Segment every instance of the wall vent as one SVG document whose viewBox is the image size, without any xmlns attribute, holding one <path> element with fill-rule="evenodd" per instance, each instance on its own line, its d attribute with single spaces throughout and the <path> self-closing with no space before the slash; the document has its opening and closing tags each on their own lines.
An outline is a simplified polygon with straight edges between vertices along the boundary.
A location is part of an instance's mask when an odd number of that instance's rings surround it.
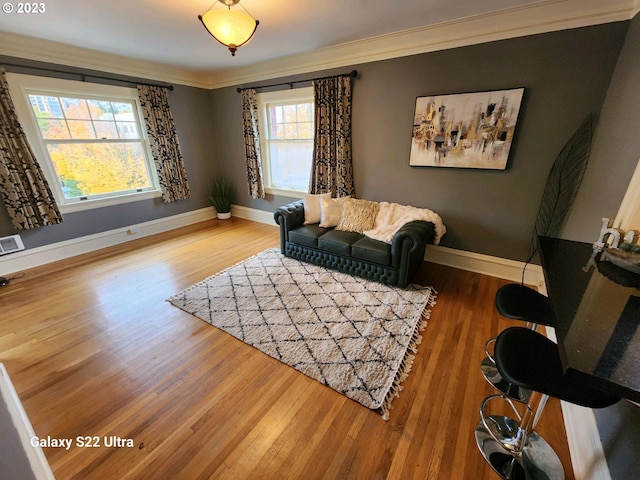
<svg viewBox="0 0 640 480">
<path fill-rule="evenodd" d="M 11 235 L 13 236 L 0 237 L 0 255 L 8 254 L 22 250 L 26 249 L 25 248 L 21 238 L 19 235 Z"/>
</svg>

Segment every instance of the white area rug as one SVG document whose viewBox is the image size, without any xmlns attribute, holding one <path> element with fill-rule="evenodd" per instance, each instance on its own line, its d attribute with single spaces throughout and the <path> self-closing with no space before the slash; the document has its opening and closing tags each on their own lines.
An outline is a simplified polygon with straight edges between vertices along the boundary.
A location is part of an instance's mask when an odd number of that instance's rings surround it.
<svg viewBox="0 0 640 480">
<path fill-rule="evenodd" d="M 278 249 L 268 249 L 175 295 L 168 300 L 173 304 L 371 409 L 380 409 L 384 419 L 388 419 L 392 401 L 403 388 L 399 385 L 408 375 L 429 314 L 428 306 L 435 306 L 435 292 L 432 288 L 412 285 L 404 290 L 333 271 L 283 256 Z"/>
</svg>

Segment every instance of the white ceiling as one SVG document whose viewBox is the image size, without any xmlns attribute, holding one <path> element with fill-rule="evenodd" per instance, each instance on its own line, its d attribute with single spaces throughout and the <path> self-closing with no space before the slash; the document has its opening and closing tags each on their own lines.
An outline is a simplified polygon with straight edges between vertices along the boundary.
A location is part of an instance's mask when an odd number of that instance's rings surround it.
<svg viewBox="0 0 640 480">
<path fill-rule="evenodd" d="M 125 62 L 133 60 L 165 65 L 170 68 L 210 75 L 249 68 L 254 65 L 289 57 L 301 60 L 306 55 L 340 45 L 343 52 L 347 47 L 368 38 L 384 39 L 394 32 L 408 32 L 447 28 L 460 40 L 466 36 L 464 19 L 484 19 L 484 32 L 490 33 L 491 29 L 505 37 L 518 34 L 494 12 L 519 12 L 522 18 L 542 7 L 551 17 L 543 19 L 549 31 L 554 28 L 553 16 L 569 9 L 579 25 L 604 22 L 591 11 L 611 9 L 612 19 L 628 19 L 631 11 L 637 11 L 638 0 L 341 0 L 242 0 L 240 4 L 261 22 L 252 41 L 239 49 L 235 57 L 209 35 L 196 17 L 209 8 L 216 0 L 42 0 L 46 12 L 28 14 L 0 13 L 0 54 L 19 55 L 23 39 L 17 36 L 14 45 L 7 33 L 47 40 L 47 44 L 39 43 L 41 51 L 51 50 L 53 43 L 72 46 L 108 54 Z M 585 7 L 584 14 L 575 9 L 576 4 Z M 37 52 L 23 57 L 39 59 Z M 50 52 L 46 59 L 55 60 Z M 17 6 L 17 2 L 9 0 L 10 4 Z M 472 40 L 466 39 L 463 43 L 470 44 Z"/>
<path fill-rule="evenodd" d="M 306 0 L 241 0 L 241 5 L 261 22 L 252 41 L 239 50 L 235 58 L 211 37 L 196 16 L 205 12 L 217 0 L 110 0 L 106 1 L 68 0 L 45 0 L 45 14 L 0 14 L 0 30 L 80 46 L 91 49 L 196 70 L 218 70 L 240 66 L 388 33 L 540 1 L 536 0 Z"/>
</svg>

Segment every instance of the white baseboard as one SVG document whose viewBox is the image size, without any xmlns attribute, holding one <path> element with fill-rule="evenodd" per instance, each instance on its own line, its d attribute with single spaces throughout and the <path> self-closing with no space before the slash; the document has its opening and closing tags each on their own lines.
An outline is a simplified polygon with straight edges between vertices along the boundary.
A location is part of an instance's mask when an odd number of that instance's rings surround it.
<svg viewBox="0 0 640 480">
<path fill-rule="evenodd" d="M 520 283 L 522 280 L 522 275 L 525 264 L 521 262 L 477 253 L 453 249 L 441 246 L 429 245 L 426 250 L 425 260 L 430 262 L 453 267 L 472 272 L 484 274 Z M 525 272 L 524 280 L 526 284 L 540 287 L 544 281 L 541 267 L 539 265 L 529 264 Z"/>
<path fill-rule="evenodd" d="M 574 474 L 576 480 L 612 480 L 598 430 L 593 410 L 563 401 L 561 403 Z"/>
<path fill-rule="evenodd" d="M 254 221 L 265 224 L 277 226 L 276 225 L 273 212 L 261 210 L 254 209 L 247 207 L 236 205 L 232 206 L 232 214 L 237 217 Z"/>
<path fill-rule="evenodd" d="M 211 207 L 197 210 L 112 230 L 39 247 L 28 249 L 0 257 L 0 275 L 4 276 L 27 269 L 57 261 L 140 238 L 168 231 L 214 218 L 216 213 Z"/>
<path fill-rule="evenodd" d="M 0 275 L 4 275 L 118 244 L 146 236 L 156 234 L 214 218 L 216 212 L 211 208 L 202 209 L 135 225 L 19 252 L 0 257 Z M 565 425 L 576 480 L 611 480 L 599 436 L 594 416 L 591 410 L 562 402 Z M 492 256 L 438 246 L 428 246 L 425 256 L 427 261 L 517 282 L 521 282 L 524 263 Z M 231 212 L 234 216 L 266 224 L 275 225 L 272 212 L 234 205 Z M 537 265 L 528 265 L 525 274 L 524 283 L 537 286 L 541 292 L 547 294 L 541 267 Z M 139 233 L 129 234 L 131 229 L 137 230 Z M 554 338 L 553 330 L 549 336 Z"/>
</svg>

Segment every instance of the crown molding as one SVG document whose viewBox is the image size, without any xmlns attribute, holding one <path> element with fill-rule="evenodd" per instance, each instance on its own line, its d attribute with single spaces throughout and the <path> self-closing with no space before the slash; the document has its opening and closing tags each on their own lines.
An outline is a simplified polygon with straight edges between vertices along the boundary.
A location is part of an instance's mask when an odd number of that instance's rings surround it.
<svg viewBox="0 0 640 480">
<path fill-rule="evenodd" d="M 640 10 L 640 0 L 542 0 L 537 3 L 474 16 L 355 41 L 242 67 L 213 72 L 195 71 L 127 57 L 0 31 L 0 54 L 14 57 L 159 81 L 209 89 L 214 89 L 282 77 L 412 55 L 531 35 L 632 19 Z"/>
<path fill-rule="evenodd" d="M 0 54 L 18 58 L 99 71 L 139 78 L 159 81 L 203 88 L 210 88 L 210 81 L 205 74 L 155 62 L 151 62 L 51 41 L 0 31 Z"/>
<path fill-rule="evenodd" d="M 537 3 L 406 30 L 342 44 L 235 69 L 211 73 L 209 77 L 209 88 L 213 89 L 333 68 L 356 65 L 376 61 L 466 46 L 500 40 L 632 19 L 640 7 L 640 0 L 544 0 Z"/>
</svg>

